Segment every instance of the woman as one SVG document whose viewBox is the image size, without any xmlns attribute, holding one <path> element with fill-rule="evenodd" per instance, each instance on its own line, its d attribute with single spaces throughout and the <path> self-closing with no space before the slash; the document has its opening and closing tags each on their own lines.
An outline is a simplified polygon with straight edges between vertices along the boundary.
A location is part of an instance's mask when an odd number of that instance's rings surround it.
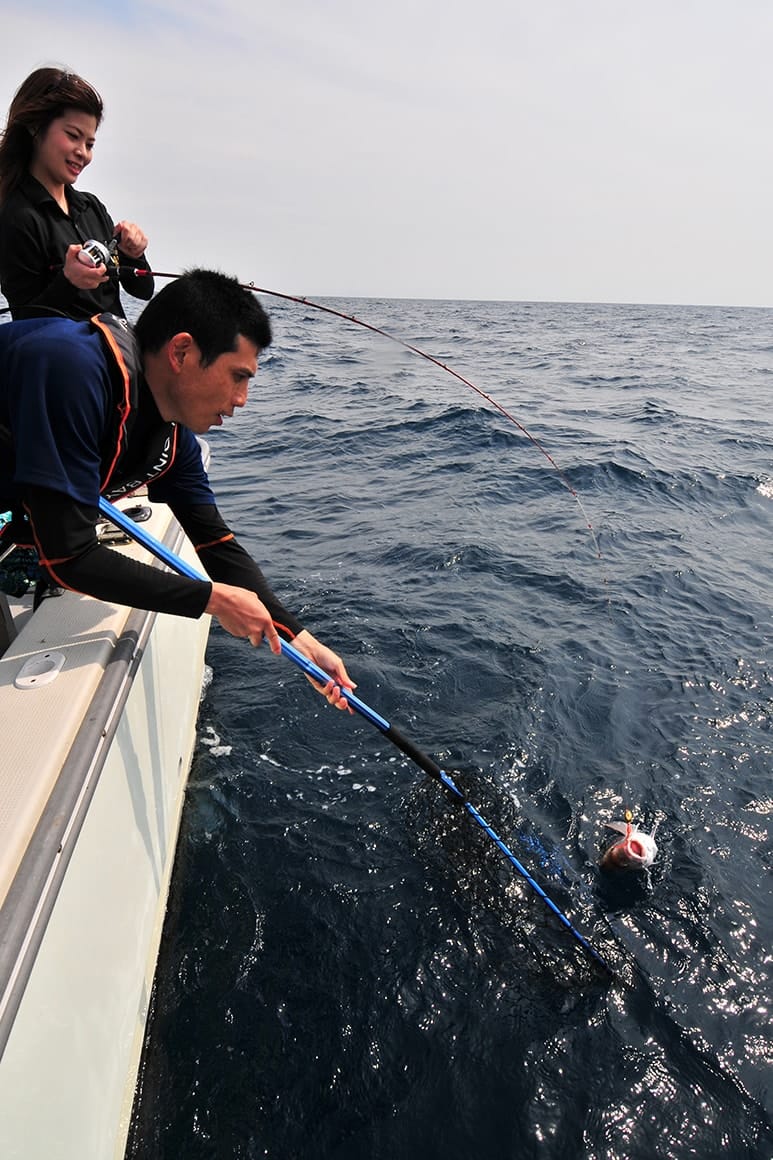
<svg viewBox="0 0 773 1160">
<path fill-rule="evenodd" d="M 124 317 L 118 282 L 133 296 L 148 300 L 153 294 L 153 278 L 135 275 L 134 269 L 150 270 L 145 255 L 147 238 L 138 226 L 122 219 L 115 226 L 103 204 L 93 195 L 73 189 L 80 174 L 91 161 L 96 134 L 103 115 L 103 103 L 98 93 L 79 76 L 58 68 L 36 69 L 20 86 L 9 109 L 6 127 L 0 143 L 0 286 L 15 319 L 56 312 L 78 320 L 106 311 Z M 83 242 L 94 239 L 111 249 L 112 260 L 94 265 L 84 263 Z"/>
</svg>

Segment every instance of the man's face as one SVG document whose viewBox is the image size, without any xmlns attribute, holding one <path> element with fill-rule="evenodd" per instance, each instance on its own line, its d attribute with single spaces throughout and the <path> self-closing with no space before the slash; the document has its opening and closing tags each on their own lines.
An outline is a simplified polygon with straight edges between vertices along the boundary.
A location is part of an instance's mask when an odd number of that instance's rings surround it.
<svg viewBox="0 0 773 1160">
<path fill-rule="evenodd" d="M 239 335 L 235 351 L 223 353 L 207 366 L 202 368 L 200 350 L 193 340 L 183 353 L 180 370 L 171 393 L 172 414 L 163 417 L 180 422 L 197 434 L 203 434 L 213 426 L 222 426 L 224 417 L 233 415 L 235 408 L 244 406 L 247 400 L 249 380 L 256 375 L 258 367 L 258 350 L 252 342 Z"/>
</svg>

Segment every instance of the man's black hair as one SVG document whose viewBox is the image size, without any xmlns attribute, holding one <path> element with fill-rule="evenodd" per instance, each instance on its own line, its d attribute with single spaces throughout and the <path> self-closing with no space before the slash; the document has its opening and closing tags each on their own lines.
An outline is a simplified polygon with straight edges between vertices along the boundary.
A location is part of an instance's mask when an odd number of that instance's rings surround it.
<svg viewBox="0 0 773 1160">
<path fill-rule="evenodd" d="M 235 351 L 240 334 L 260 350 L 269 346 L 272 338 L 270 322 L 260 303 L 253 293 L 241 287 L 235 279 L 216 271 L 196 269 L 186 272 L 163 288 L 145 307 L 133 327 L 141 352 L 157 353 L 176 333 L 190 333 L 201 352 L 203 366 L 211 365 L 222 353 Z"/>
</svg>

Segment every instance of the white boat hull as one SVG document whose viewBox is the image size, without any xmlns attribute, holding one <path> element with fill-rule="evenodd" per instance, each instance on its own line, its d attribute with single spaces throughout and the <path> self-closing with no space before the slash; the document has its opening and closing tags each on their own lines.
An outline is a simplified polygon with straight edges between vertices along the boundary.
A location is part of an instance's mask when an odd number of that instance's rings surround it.
<svg viewBox="0 0 773 1160">
<path fill-rule="evenodd" d="M 45 601 L 0 660 L 0 718 L 3 735 L 0 781 L 0 993 L 0 1155 L 5 1160 L 98 1160 L 123 1156 L 187 778 L 192 756 L 209 618 L 196 621 L 127 610 L 69 594 Z M 53 652 L 65 653 L 63 669 L 49 685 L 20 691 L 12 684 L 26 660 Z M 163 539 L 164 508 L 148 527 Z"/>
</svg>

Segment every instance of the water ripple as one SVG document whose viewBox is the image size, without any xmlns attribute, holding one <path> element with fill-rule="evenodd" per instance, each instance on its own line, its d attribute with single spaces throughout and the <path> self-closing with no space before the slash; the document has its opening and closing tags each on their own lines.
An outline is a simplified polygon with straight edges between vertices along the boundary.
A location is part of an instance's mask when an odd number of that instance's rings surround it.
<svg viewBox="0 0 773 1160">
<path fill-rule="evenodd" d="M 756 1160 L 773 1156 L 770 1015 L 773 930 L 770 778 L 773 720 L 771 532 L 771 312 L 678 307 L 335 300 L 331 306 L 366 318 L 450 363 L 508 409 L 554 455 L 563 479 L 517 428 L 456 379 L 387 340 L 289 303 L 272 306 L 276 339 L 243 413 L 212 439 L 219 504 L 290 605 L 345 655 L 363 696 L 447 768 L 498 834 L 618 970 L 622 983 L 611 989 L 481 828 L 371 726 L 328 710 L 295 671 L 213 629 L 208 653 L 214 677 L 204 699 L 130 1155 L 469 1160 L 473 1156 L 593 1160 L 728 1156 Z M 610 822 L 628 810 L 645 830 L 657 823 L 658 858 L 648 875 L 613 877 L 598 870 Z M 578 490 L 598 537 L 598 552 L 565 482 Z"/>
</svg>

